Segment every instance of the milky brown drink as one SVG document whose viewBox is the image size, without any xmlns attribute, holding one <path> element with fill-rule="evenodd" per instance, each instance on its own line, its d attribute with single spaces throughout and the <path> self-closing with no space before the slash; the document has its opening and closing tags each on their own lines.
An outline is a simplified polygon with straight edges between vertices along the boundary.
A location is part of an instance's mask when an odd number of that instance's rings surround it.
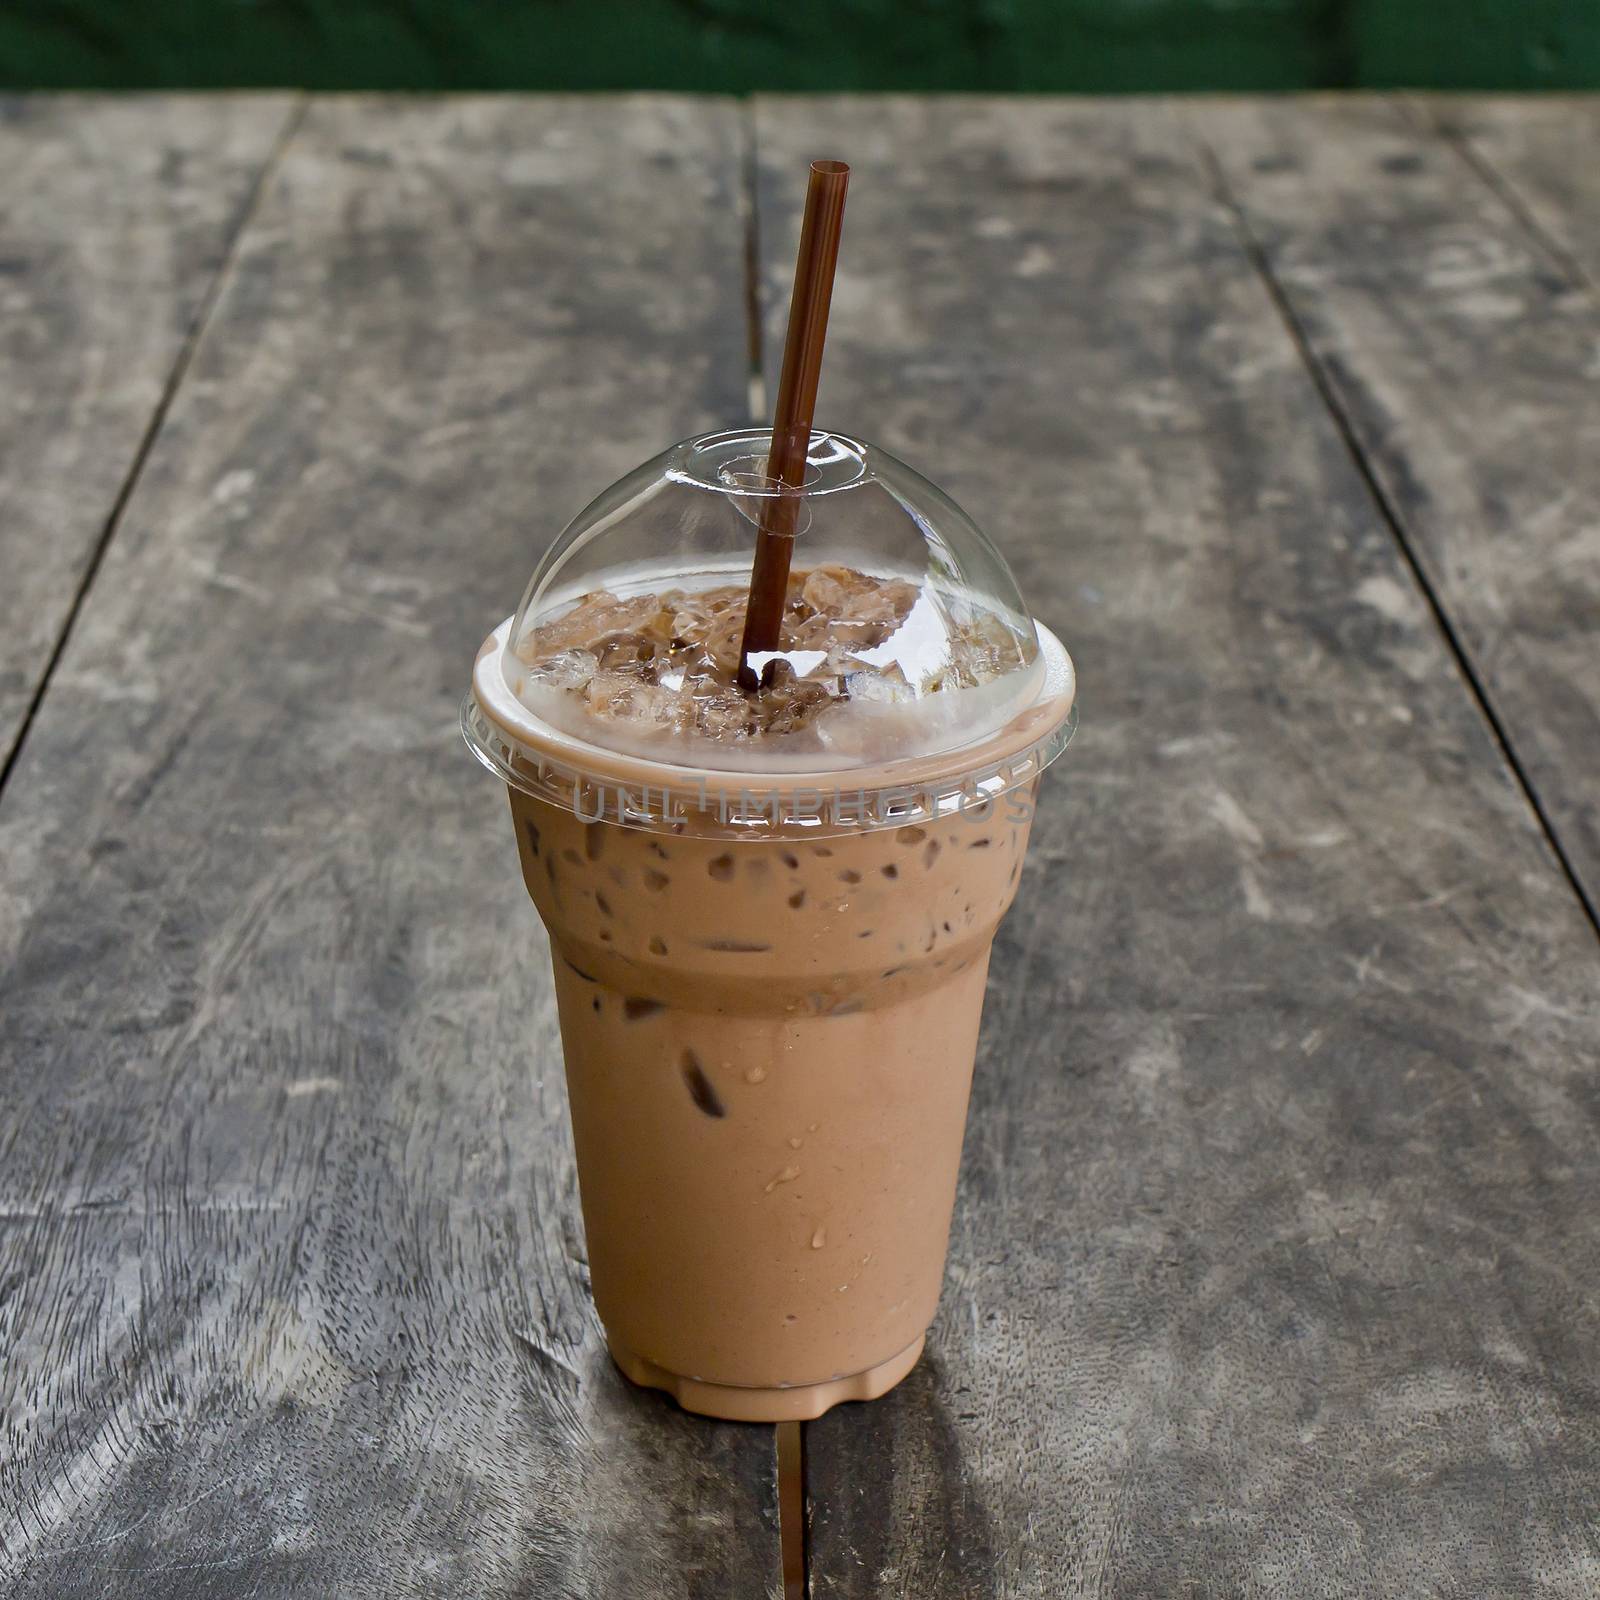
<svg viewBox="0 0 1600 1600">
<path fill-rule="evenodd" d="M 914 1365 L 939 1296 L 991 942 L 1018 885 L 1040 768 L 1059 745 L 1071 695 L 1070 662 L 1042 658 L 1036 635 L 947 578 L 943 594 L 923 574 L 796 561 L 766 688 L 749 694 L 736 683 L 743 591 L 714 572 L 667 572 L 616 562 L 608 585 L 568 592 L 496 630 L 481 652 L 468 711 L 469 740 L 507 782 L 523 878 L 550 936 L 594 1300 L 616 1361 L 632 1379 L 667 1389 L 692 1411 L 755 1420 L 814 1417 L 838 1401 L 878 1396 Z"/>
</svg>

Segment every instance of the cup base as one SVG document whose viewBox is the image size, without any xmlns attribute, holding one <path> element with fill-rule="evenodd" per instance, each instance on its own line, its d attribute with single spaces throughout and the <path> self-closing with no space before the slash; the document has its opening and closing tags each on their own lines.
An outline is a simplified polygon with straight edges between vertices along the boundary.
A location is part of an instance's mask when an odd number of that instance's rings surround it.
<svg viewBox="0 0 1600 1600">
<path fill-rule="evenodd" d="M 782 1387 L 751 1387 L 719 1384 L 675 1374 L 607 1339 L 612 1357 L 625 1376 L 637 1385 L 665 1390 L 688 1412 L 722 1419 L 755 1422 L 803 1421 L 816 1419 L 841 1402 L 873 1400 L 895 1386 L 912 1370 L 924 1349 L 925 1337 L 921 1336 L 896 1355 L 863 1371 L 822 1382 Z"/>
</svg>

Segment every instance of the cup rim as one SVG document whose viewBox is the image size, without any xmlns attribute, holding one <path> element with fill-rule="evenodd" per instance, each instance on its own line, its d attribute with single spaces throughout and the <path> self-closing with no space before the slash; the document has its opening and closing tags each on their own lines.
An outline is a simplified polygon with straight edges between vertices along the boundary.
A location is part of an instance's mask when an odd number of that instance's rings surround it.
<svg viewBox="0 0 1600 1600">
<path fill-rule="evenodd" d="M 997 797 L 1032 780 L 1064 750 L 1077 726 L 1075 667 L 1053 631 L 1036 623 L 1044 670 L 1035 696 L 996 729 L 975 742 L 931 755 L 903 757 L 870 766 L 769 773 L 691 767 L 610 749 L 557 728 L 526 706 L 508 686 L 500 665 L 513 618 L 507 618 L 481 644 L 461 714 L 462 734 L 478 760 L 510 787 L 573 809 L 587 820 L 614 820 L 628 826 L 681 833 L 688 824 L 747 835 L 796 826 L 814 832 L 908 825 Z"/>
</svg>

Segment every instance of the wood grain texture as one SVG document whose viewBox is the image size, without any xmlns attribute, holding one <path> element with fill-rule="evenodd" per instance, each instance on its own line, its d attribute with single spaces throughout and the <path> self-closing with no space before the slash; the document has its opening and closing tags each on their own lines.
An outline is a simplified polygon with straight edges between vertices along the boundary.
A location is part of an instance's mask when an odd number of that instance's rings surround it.
<svg viewBox="0 0 1600 1600">
<path fill-rule="evenodd" d="M 1600 286 L 1600 95 L 1503 98 L 1455 97 L 1425 98 L 1416 103 L 1421 114 L 1459 143 L 1468 157 L 1573 276 Z"/>
<path fill-rule="evenodd" d="M 1600 913 L 1600 515 L 1600 299 L 1546 251 L 1505 199 L 1407 108 L 1384 100 L 1196 106 L 1192 123 L 1220 163 L 1225 187 L 1264 257 L 1334 404 L 1363 451 L 1396 522 L 1446 614 L 1590 902 Z"/>
<path fill-rule="evenodd" d="M 479 639 L 513 604 L 542 546 L 588 495 L 670 439 L 741 412 L 745 385 L 736 114 L 726 104 L 640 99 L 318 101 L 283 155 L 0 805 L 0 970 L 7 972 L 0 1096 L 0 1588 L 10 1597 L 386 1596 L 705 1597 L 780 1592 L 771 1430 L 707 1423 L 623 1382 L 606 1359 L 588 1297 L 545 939 L 521 888 L 502 794 L 461 748 L 455 713 Z"/>
<path fill-rule="evenodd" d="M 0 768 L 14 746 L 108 521 L 293 103 L 287 95 L 0 98 L 0 599 Z"/>
<path fill-rule="evenodd" d="M 996 948 L 944 1299 L 923 1367 L 885 1400 L 832 1413 L 807 1430 L 817 1597 L 1377 1597 L 1590 1596 L 1600 1576 L 1592 1509 L 1600 1481 L 1600 1161 L 1596 942 L 1235 230 L 1180 111 L 1159 104 L 877 100 L 757 103 L 767 305 L 779 306 L 806 157 L 836 154 L 854 173 L 818 421 L 866 433 L 935 475 L 998 537 L 1039 610 L 1078 655 L 1083 728 L 1046 785 L 1019 899 Z"/>
</svg>

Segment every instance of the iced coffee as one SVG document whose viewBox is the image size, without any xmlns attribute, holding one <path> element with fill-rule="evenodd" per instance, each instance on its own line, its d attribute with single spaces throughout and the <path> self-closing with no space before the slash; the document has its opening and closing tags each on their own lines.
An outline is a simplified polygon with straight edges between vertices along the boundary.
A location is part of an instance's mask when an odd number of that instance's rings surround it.
<svg viewBox="0 0 1600 1600">
<path fill-rule="evenodd" d="M 547 559 L 517 614 L 484 644 L 465 714 L 469 741 L 508 785 L 523 878 L 550 937 L 595 1304 L 621 1369 L 710 1415 L 769 1420 L 814 1416 L 838 1401 L 882 1394 L 914 1364 L 939 1295 L 991 942 L 1022 874 L 1038 776 L 1069 733 L 1073 675 L 1064 650 L 1033 624 L 992 546 L 931 486 L 872 448 L 826 436 L 784 600 L 782 631 L 754 694 L 738 682 L 744 591 L 721 572 L 719 534 L 738 539 L 750 485 L 726 464 L 759 454 L 759 442 L 726 435 L 687 444 L 618 507 L 598 501 Z M 702 548 L 651 553 L 651 534 L 687 523 Z M 803 561 L 807 538 L 823 551 L 857 558 Z"/>
</svg>

